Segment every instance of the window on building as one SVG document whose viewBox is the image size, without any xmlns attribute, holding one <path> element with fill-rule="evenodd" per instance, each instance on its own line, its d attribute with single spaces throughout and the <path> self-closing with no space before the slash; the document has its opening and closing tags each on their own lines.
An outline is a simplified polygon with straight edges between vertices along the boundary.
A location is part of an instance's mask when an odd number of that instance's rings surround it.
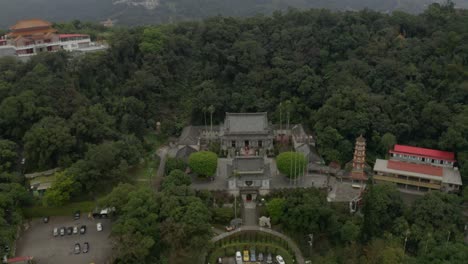
<svg viewBox="0 0 468 264">
<path fill-rule="evenodd" d="M 262 140 L 259 140 L 258 143 L 258 147 L 263 147 L 263 143 Z"/>
<path fill-rule="evenodd" d="M 236 145 L 236 141 L 231 141 L 231 147 L 234 147 L 235 149 Z"/>
</svg>

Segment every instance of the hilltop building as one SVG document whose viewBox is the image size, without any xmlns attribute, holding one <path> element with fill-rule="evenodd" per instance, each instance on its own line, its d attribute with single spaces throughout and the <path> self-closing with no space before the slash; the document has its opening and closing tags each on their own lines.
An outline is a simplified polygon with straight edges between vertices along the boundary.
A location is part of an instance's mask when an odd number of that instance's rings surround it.
<svg viewBox="0 0 468 264">
<path fill-rule="evenodd" d="M 454 153 L 445 151 L 401 145 L 395 145 L 393 149 L 389 151 L 390 155 L 390 160 L 377 159 L 374 168 L 374 179 L 377 183 L 382 182 L 388 182 L 395 183 L 400 189 L 424 192 L 435 190 L 440 190 L 446 192 L 457 192 L 461 189 L 462 183 L 460 173 L 457 167 L 454 166 L 456 162 Z"/>
<path fill-rule="evenodd" d="M 83 34 L 60 34 L 53 28 L 51 23 L 40 19 L 31 19 L 29 20 L 21 20 L 11 27 L 9 32 L 4 36 L 0 37 L 0 57 L 5 56 L 15 56 L 21 58 L 28 58 L 42 52 L 53 52 L 61 50 L 80 52 L 87 52 L 103 50 L 108 47 L 92 42 L 89 35 Z"/>
</svg>

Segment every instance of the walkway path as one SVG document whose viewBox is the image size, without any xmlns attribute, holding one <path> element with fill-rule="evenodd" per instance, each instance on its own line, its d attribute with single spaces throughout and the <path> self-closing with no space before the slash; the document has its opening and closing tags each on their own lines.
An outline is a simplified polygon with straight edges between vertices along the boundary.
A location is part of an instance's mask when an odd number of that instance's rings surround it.
<svg viewBox="0 0 468 264">
<path fill-rule="evenodd" d="M 157 155 L 160 157 L 160 161 L 159 168 L 158 168 L 156 176 L 159 177 L 164 177 L 165 165 L 167 158 L 168 147 L 164 146 L 157 150 Z"/>
<path fill-rule="evenodd" d="M 221 234 L 211 239 L 211 242 L 215 243 L 216 242 L 223 239 L 240 232 L 247 231 L 256 231 L 268 233 L 270 234 L 281 238 L 287 242 L 289 246 L 292 250 L 294 252 L 296 261 L 300 264 L 304 264 L 305 262 L 301 252 L 299 248 L 294 241 L 287 236 L 283 234 L 273 230 L 266 228 L 255 226 L 243 226 L 233 231 Z"/>
<path fill-rule="evenodd" d="M 256 204 L 256 202 L 244 202 L 243 211 L 243 221 L 244 225 L 249 226 L 256 226 L 258 222 Z"/>
</svg>

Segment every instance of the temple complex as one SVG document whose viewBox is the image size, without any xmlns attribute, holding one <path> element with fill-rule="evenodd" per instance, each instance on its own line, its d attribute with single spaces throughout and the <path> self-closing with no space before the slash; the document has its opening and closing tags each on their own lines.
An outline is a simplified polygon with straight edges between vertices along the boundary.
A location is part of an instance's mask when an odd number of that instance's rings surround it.
<svg viewBox="0 0 468 264">
<path fill-rule="evenodd" d="M 4 36 L 0 37 L 0 57 L 5 56 L 15 56 L 21 58 L 27 58 L 42 52 L 52 52 L 62 50 L 78 52 L 88 52 L 102 50 L 106 49 L 106 46 L 92 42 L 89 35 L 83 34 L 60 34 L 53 28 L 51 23 L 40 19 L 31 19 L 29 20 L 22 20 L 18 22 L 10 28 L 8 33 Z"/>
</svg>

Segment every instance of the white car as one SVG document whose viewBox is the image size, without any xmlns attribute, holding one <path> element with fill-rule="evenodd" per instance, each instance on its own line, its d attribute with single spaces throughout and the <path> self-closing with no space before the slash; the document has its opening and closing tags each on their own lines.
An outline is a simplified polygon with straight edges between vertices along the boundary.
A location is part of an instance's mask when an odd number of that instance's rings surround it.
<svg viewBox="0 0 468 264">
<path fill-rule="evenodd" d="M 276 257 L 276 262 L 277 260 L 278 264 L 285 264 L 284 259 L 283 260 L 282 256 L 278 255 Z"/>
<path fill-rule="evenodd" d="M 79 227 L 75 226 L 73 228 L 73 234 L 78 234 L 78 228 Z"/>
<path fill-rule="evenodd" d="M 101 223 L 99 223 L 101 222 L 97 223 L 97 231 L 102 231 L 103 228 Z"/>
<path fill-rule="evenodd" d="M 58 228 L 55 227 L 53 230 L 53 236 L 56 236 L 54 237 L 58 236 L 59 232 L 58 233 Z"/>
<path fill-rule="evenodd" d="M 236 264 L 243 264 L 241 252 L 239 251 L 236 252 L 236 258 L 235 256 L 236 260 Z"/>
</svg>

